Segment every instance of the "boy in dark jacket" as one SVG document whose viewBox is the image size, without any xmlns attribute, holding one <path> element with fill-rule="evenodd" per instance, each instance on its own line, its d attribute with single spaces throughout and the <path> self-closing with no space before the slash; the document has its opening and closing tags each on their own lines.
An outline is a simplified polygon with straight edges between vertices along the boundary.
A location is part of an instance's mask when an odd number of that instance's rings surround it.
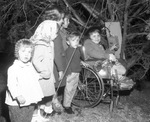
<svg viewBox="0 0 150 122">
<path fill-rule="evenodd" d="M 81 66 L 80 65 L 81 61 L 80 57 L 81 59 L 81 54 L 79 46 L 79 42 L 80 36 L 78 33 L 74 32 L 75 33 L 71 33 L 67 38 L 67 44 L 70 46 L 66 49 L 65 53 L 66 51 L 66 56 L 67 64 L 69 64 L 68 71 L 67 69 L 66 84 L 64 94 L 64 102 L 63 100 L 64 111 L 69 114 L 74 114 L 74 112 L 71 107 L 71 103 L 77 88 L 79 79 L 79 74 L 81 70 Z M 73 53 L 73 57 L 72 55 Z"/>
</svg>

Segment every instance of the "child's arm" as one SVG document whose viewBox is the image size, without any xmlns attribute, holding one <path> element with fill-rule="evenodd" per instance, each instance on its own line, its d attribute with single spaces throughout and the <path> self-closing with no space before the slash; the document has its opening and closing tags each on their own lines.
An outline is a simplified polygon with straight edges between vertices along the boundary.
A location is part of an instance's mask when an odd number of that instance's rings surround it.
<svg viewBox="0 0 150 122">
<path fill-rule="evenodd" d="M 45 57 L 44 58 L 45 51 L 45 47 L 43 46 L 39 46 L 41 45 L 35 47 L 35 49 L 34 54 L 32 60 L 32 62 L 34 66 L 38 73 L 40 73 L 41 77 L 46 78 L 50 78 L 51 75 L 49 71 L 48 72 L 47 64 L 43 62 L 43 61 Z"/>
<path fill-rule="evenodd" d="M 20 104 L 24 104 L 25 102 L 25 100 L 21 93 L 22 93 L 21 90 L 20 85 L 19 87 L 19 82 L 17 78 L 17 74 L 16 76 L 17 72 L 14 72 L 17 70 L 14 70 L 11 66 L 8 70 L 8 81 L 7 79 L 8 84 L 7 82 L 8 89 L 11 95 L 14 100 L 16 99 Z"/>
</svg>

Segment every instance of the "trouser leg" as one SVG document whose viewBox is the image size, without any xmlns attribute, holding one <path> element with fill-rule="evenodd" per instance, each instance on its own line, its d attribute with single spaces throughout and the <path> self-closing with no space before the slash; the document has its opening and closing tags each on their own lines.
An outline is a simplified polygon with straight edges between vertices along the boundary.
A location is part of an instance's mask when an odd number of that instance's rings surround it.
<svg viewBox="0 0 150 122">
<path fill-rule="evenodd" d="M 24 107 L 14 106 L 9 106 L 9 114 L 11 122 L 31 122 L 32 117 L 34 109 L 34 106 L 32 105 Z"/>
<path fill-rule="evenodd" d="M 75 73 L 75 74 L 72 75 L 74 76 L 67 77 L 65 90 L 64 91 L 64 97 L 63 106 L 66 107 L 70 107 L 71 105 L 72 100 L 76 91 L 76 89 L 78 85 L 79 77 L 79 73 Z M 71 79 L 69 78 L 72 77 Z"/>
</svg>

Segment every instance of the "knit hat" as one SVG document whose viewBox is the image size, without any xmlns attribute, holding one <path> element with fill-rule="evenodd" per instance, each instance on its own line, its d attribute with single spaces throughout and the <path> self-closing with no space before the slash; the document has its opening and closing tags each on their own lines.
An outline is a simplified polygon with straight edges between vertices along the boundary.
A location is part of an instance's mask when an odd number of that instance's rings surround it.
<svg viewBox="0 0 150 122">
<path fill-rule="evenodd" d="M 57 21 L 48 20 L 43 21 L 40 25 L 39 25 L 35 31 L 35 32 L 31 38 L 30 38 L 33 43 L 37 42 L 39 40 L 50 40 L 51 41 L 55 39 L 58 31 L 58 26 L 56 22 Z"/>
</svg>

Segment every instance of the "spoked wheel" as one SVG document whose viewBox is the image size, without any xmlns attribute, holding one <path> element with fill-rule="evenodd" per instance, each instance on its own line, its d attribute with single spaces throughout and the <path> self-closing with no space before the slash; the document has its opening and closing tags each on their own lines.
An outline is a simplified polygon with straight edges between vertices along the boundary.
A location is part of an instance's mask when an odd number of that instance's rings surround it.
<svg viewBox="0 0 150 122">
<path fill-rule="evenodd" d="M 93 69 L 89 67 L 86 67 L 82 66 L 82 69 L 80 73 L 79 78 L 80 80 L 74 97 L 72 102 L 73 104 L 74 105 L 78 107 L 94 107 L 101 101 L 104 91 L 104 86 L 103 81 Z"/>
</svg>

